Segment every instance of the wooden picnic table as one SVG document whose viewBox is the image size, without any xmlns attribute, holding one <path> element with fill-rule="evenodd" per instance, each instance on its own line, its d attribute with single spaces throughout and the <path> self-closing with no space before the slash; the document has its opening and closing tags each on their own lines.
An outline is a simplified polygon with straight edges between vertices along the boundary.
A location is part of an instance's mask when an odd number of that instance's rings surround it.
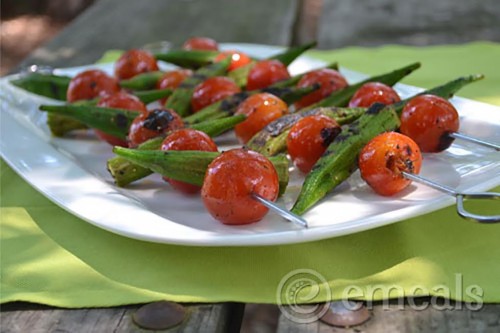
<svg viewBox="0 0 500 333">
<path fill-rule="evenodd" d="M 177 46 L 190 36 L 209 36 L 221 42 L 255 43 L 287 46 L 317 39 L 319 48 L 331 48 L 348 45 L 373 45 L 384 43 L 437 44 L 445 41 L 462 42 L 478 39 L 499 40 L 500 36 L 488 27 L 492 20 L 499 21 L 500 11 L 494 0 L 477 3 L 468 1 L 444 1 L 441 10 L 445 10 L 450 17 L 459 16 L 458 20 L 443 30 L 435 13 L 428 11 L 427 15 L 421 7 L 431 5 L 435 0 L 408 1 L 413 4 L 420 4 L 415 13 L 396 1 L 386 0 L 371 1 L 365 8 L 356 8 L 350 0 L 210 0 L 159 0 L 137 1 L 98 0 L 54 39 L 24 60 L 22 66 L 34 63 L 65 67 L 89 64 L 97 60 L 108 49 L 127 49 L 162 40 L 169 40 Z M 430 307 L 419 312 L 410 308 L 384 310 L 381 305 L 375 305 L 371 319 L 363 325 L 348 329 L 334 328 L 319 321 L 311 324 L 297 324 L 280 315 L 277 332 L 391 332 L 395 331 L 416 332 L 443 331 L 466 332 L 472 331 L 495 332 L 500 331 L 500 304 L 487 304 L 479 311 L 462 310 L 438 311 Z M 140 305 L 95 309 L 62 309 L 26 303 L 12 303 L 1 306 L 1 332 L 137 332 L 143 331 L 132 323 L 130 316 Z M 188 304 L 190 316 L 182 325 L 168 332 L 231 332 L 238 331 L 242 321 L 245 305 L 240 303 Z M 409 35 L 408 30 L 417 20 L 421 29 Z M 465 15 L 470 10 L 475 11 L 474 22 Z M 476 19 L 488 12 L 485 19 Z M 384 22 L 386 17 L 391 17 L 391 22 Z M 434 29 L 436 33 L 425 34 Z"/>
</svg>

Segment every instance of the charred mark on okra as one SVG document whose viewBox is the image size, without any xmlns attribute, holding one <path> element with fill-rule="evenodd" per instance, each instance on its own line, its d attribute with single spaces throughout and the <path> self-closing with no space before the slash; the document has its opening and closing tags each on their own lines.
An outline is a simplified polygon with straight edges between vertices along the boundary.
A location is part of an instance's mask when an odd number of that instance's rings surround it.
<svg viewBox="0 0 500 333">
<path fill-rule="evenodd" d="M 122 113 L 117 113 L 113 120 L 116 125 L 120 128 L 124 128 L 128 127 L 129 123 L 128 118 Z"/>
<path fill-rule="evenodd" d="M 150 111 L 143 124 L 144 127 L 151 130 L 161 132 L 168 127 L 170 123 L 175 119 L 169 111 L 160 109 L 155 109 Z"/>
<path fill-rule="evenodd" d="M 225 99 L 221 102 L 220 109 L 221 110 L 228 113 L 232 114 L 236 111 L 236 107 L 249 97 L 249 94 L 246 92 L 241 92 L 233 95 L 228 98 Z"/>
<path fill-rule="evenodd" d="M 322 144 L 324 147 L 328 147 L 333 141 L 340 133 L 342 129 L 338 126 L 334 127 L 326 127 L 322 129 L 321 128 L 320 135 L 323 141 Z"/>
<path fill-rule="evenodd" d="M 371 114 L 374 115 L 379 113 L 386 105 L 382 103 L 374 103 L 366 112 L 367 114 Z"/>
</svg>

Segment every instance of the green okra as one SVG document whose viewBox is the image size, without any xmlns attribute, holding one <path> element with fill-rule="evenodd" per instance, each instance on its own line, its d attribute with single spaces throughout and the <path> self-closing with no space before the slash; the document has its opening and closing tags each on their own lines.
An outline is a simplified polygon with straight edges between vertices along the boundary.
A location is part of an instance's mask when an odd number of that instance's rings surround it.
<svg viewBox="0 0 500 333">
<path fill-rule="evenodd" d="M 161 71 L 151 71 L 153 72 L 148 72 L 137 75 L 129 79 L 121 80 L 119 83 L 122 88 L 133 90 L 149 90 L 155 88 L 158 81 L 165 73 Z"/>
<path fill-rule="evenodd" d="M 66 101 L 66 94 L 71 78 L 66 76 L 62 76 L 50 74 L 43 74 L 34 72 L 36 73 L 31 73 L 22 75 L 18 78 L 10 81 L 11 84 L 33 93 L 43 96 L 62 101 Z"/>
<path fill-rule="evenodd" d="M 196 69 L 205 66 L 214 62 L 216 58 L 220 53 L 219 51 L 195 50 L 174 50 L 164 53 L 158 53 L 154 55 L 156 59 L 170 63 L 181 67 L 186 68 Z"/>
<path fill-rule="evenodd" d="M 174 110 L 182 117 L 187 116 L 190 112 L 191 98 L 196 85 L 204 81 L 208 78 L 225 74 L 230 63 L 231 59 L 229 57 L 221 61 L 208 65 L 197 70 L 193 75 L 186 78 L 167 100 L 166 107 Z"/>
<path fill-rule="evenodd" d="M 173 89 L 153 89 L 155 90 L 135 91 L 131 93 L 140 99 L 144 104 L 148 104 L 155 101 L 168 97 L 173 93 Z"/>
<path fill-rule="evenodd" d="M 169 151 L 147 150 L 138 150 L 119 147 L 115 147 L 113 150 L 115 154 L 133 163 L 153 171 L 169 178 L 195 185 L 202 186 L 208 165 L 221 153 L 217 152 L 191 151 Z M 289 180 L 288 165 L 288 159 L 284 156 L 277 156 L 270 159 L 278 173 L 280 194 L 284 193 Z"/>
<path fill-rule="evenodd" d="M 364 114 L 352 123 L 343 128 L 342 132 L 335 138 L 307 176 L 304 182 L 300 193 L 291 211 L 302 216 L 305 212 L 350 176 L 357 168 L 357 159 L 360 151 L 372 138 L 384 132 L 395 130 L 399 127 L 400 122 L 399 117 L 405 104 L 410 100 L 410 98 L 388 106 L 378 103 L 369 108 Z M 433 94 L 445 98 L 450 98 L 460 89 L 470 83 L 482 79 L 483 75 L 471 75 L 454 80 L 432 89 L 426 90 L 418 94 Z"/>
</svg>

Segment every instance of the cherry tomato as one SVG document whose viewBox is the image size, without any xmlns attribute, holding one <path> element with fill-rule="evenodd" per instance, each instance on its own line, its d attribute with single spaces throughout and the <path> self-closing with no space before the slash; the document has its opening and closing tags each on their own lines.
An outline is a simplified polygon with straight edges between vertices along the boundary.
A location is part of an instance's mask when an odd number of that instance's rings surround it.
<svg viewBox="0 0 500 333">
<path fill-rule="evenodd" d="M 259 93 L 249 97 L 240 104 L 234 114 L 244 114 L 248 117 L 244 121 L 235 126 L 235 134 L 241 143 L 245 143 L 249 140 L 259 131 L 272 121 L 288 113 L 288 107 L 286 103 L 279 98 L 269 93 Z"/>
<path fill-rule="evenodd" d="M 162 143 L 161 150 L 167 151 L 170 150 L 185 150 L 208 151 L 214 152 L 218 151 L 217 145 L 214 142 L 208 135 L 203 132 L 192 129 L 186 128 L 177 130 L 168 135 Z M 168 182 L 174 188 L 185 194 L 192 194 L 196 193 L 200 190 L 199 186 L 194 185 L 165 177 L 164 180 Z"/>
<path fill-rule="evenodd" d="M 146 106 L 135 96 L 128 94 L 124 92 L 119 92 L 112 95 L 105 96 L 99 100 L 97 106 L 101 107 L 118 108 L 123 109 L 143 112 L 147 112 Z M 118 146 L 127 147 L 128 145 L 127 141 L 113 136 L 99 130 L 95 129 L 94 131 L 96 136 L 114 146 Z"/>
<path fill-rule="evenodd" d="M 332 69 L 319 69 L 307 73 L 301 78 L 297 84 L 298 87 L 309 87 L 317 84 L 321 85 L 319 89 L 303 97 L 297 102 L 295 104 L 295 109 L 301 109 L 319 101 L 328 96 L 334 91 L 347 87 L 348 83 L 344 77 L 337 71 Z"/>
<path fill-rule="evenodd" d="M 191 101 L 191 104 L 193 112 L 196 112 L 204 108 L 209 105 L 241 91 L 240 89 L 233 80 L 227 77 L 220 76 L 218 77 L 212 77 L 197 85 L 194 90 Z"/>
<path fill-rule="evenodd" d="M 159 89 L 169 89 L 167 88 L 173 89 L 177 88 L 185 79 L 193 74 L 192 70 L 186 69 L 178 69 L 180 70 L 175 70 L 167 72 L 161 77 L 157 83 L 156 88 Z M 159 101 L 164 105 L 168 98 L 164 98 Z"/>
<path fill-rule="evenodd" d="M 182 47 L 183 49 L 188 50 L 212 50 L 216 51 L 218 50 L 218 46 L 217 42 L 213 39 L 205 37 L 192 37 L 185 41 L 185 42 Z"/>
<path fill-rule="evenodd" d="M 325 151 L 328 146 L 341 131 L 339 124 L 334 120 L 324 115 L 312 115 L 303 118 L 293 125 L 287 137 L 287 145 L 288 151 L 295 165 L 304 173 L 308 173 L 317 161 Z"/>
<path fill-rule="evenodd" d="M 453 132 L 457 132 L 459 128 L 459 119 L 458 112 L 450 102 L 440 97 L 432 95 L 421 95 L 414 98 L 407 103 L 402 112 L 400 131 L 414 140 L 423 152 L 439 152 L 448 148 L 454 140 L 448 134 Z"/>
<path fill-rule="evenodd" d="M 272 84 L 290 78 L 290 75 L 285 65 L 277 60 L 264 60 L 258 62 L 253 66 L 248 75 L 246 90 L 252 90 L 261 89 L 267 87 Z"/>
<path fill-rule="evenodd" d="M 387 105 L 393 104 L 401 100 L 397 92 L 391 87 L 382 83 L 376 82 L 368 82 L 360 87 L 356 92 L 351 99 L 349 103 L 349 107 L 364 107 L 368 108 L 373 104 L 377 102 Z"/>
<path fill-rule="evenodd" d="M 101 96 L 112 94 L 120 91 L 120 87 L 118 81 L 101 70 L 87 70 L 78 74 L 73 78 L 71 80 L 67 92 L 67 101 L 71 103 L 80 100 L 92 99 Z"/>
<path fill-rule="evenodd" d="M 252 192 L 274 202 L 278 196 L 279 188 L 278 175 L 272 163 L 262 155 L 256 152 L 244 149 L 233 149 L 223 153 L 212 161 L 208 167 L 202 188 L 202 196 L 205 207 L 214 218 L 225 224 L 234 225 L 248 224 L 261 220 L 269 210 L 252 197 Z"/>
<path fill-rule="evenodd" d="M 410 138 L 404 135 L 394 132 L 387 132 L 377 136 L 368 143 L 362 150 L 359 156 L 358 163 L 362 177 L 375 192 L 381 195 L 390 196 L 399 192 L 409 185 L 411 181 L 403 177 L 401 171 L 418 174 L 421 168 L 422 158 L 418 145 Z"/>
<path fill-rule="evenodd" d="M 184 124 L 182 118 L 174 111 L 170 109 L 155 109 L 141 114 L 135 118 L 131 125 L 128 136 L 128 141 L 129 147 L 136 147 L 140 144 L 150 139 L 177 129 L 183 128 Z"/>
<path fill-rule="evenodd" d="M 244 53 L 238 51 L 232 50 L 227 50 L 229 51 L 224 51 L 219 54 L 215 59 L 215 63 L 221 61 L 229 56 L 231 57 L 231 62 L 228 68 L 228 72 L 238 68 L 246 65 L 250 63 L 252 60 L 249 56 Z"/>
<path fill-rule="evenodd" d="M 155 57 L 147 51 L 136 49 L 131 49 L 122 54 L 115 64 L 115 76 L 120 80 L 128 79 L 142 73 L 153 71 L 157 71 L 159 69 Z"/>
</svg>

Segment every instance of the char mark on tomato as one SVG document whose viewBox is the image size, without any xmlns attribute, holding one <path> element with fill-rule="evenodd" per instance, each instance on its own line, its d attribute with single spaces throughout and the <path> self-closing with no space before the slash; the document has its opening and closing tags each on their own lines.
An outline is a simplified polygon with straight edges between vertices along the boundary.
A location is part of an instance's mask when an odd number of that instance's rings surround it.
<svg viewBox="0 0 500 333">
<path fill-rule="evenodd" d="M 326 127 L 321 130 L 320 134 L 323 141 L 322 144 L 324 147 L 328 147 L 333 141 L 340 133 L 342 128 L 338 127 Z"/>
<path fill-rule="evenodd" d="M 454 132 L 449 131 L 445 131 L 439 138 L 438 144 L 437 151 L 443 151 L 450 147 L 454 140 L 454 139 L 450 134 Z"/>
<path fill-rule="evenodd" d="M 249 94 L 245 92 L 239 92 L 241 93 L 236 93 L 228 98 L 223 100 L 220 105 L 220 109 L 225 112 L 232 115 L 236 111 L 236 107 L 242 102 L 249 97 Z"/>
<path fill-rule="evenodd" d="M 122 113 L 118 113 L 114 119 L 113 120 L 116 125 L 120 128 L 125 128 L 129 126 L 128 118 Z"/>
<path fill-rule="evenodd" d="M 174 116 L 168 111 L 159 109 L 155 109 L 150 112 L 145 120 L 143 124 L 144 127 L 150 130 L 161 132 L 168 127 L 171 122 L 175 120 Z"/>
<path fill-rule="evenodd" d="M 382 110 L 384 109 L 386 105 L 382 103 L 377 103 L 379 102 L 375 103 L 368 109 L 366 113 L 369 114 L 373 114 L 373 115 L 377 114 Z"/>
</svg>

